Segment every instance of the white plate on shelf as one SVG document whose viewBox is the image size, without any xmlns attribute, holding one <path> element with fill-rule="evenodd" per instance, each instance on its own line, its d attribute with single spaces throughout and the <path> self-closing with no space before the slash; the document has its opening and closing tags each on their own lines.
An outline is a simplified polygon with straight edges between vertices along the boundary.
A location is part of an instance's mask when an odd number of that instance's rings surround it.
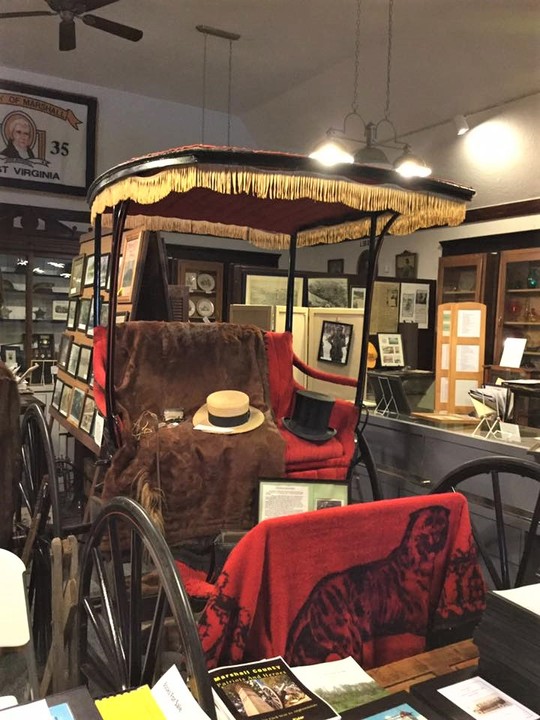
<svg viewBox="0 0 540 720">
<path fill-rule="evenodd" d="M 215 309 L 214 305 L 212 301 L 208 299 L 202 299 L 197 302 L 196 308 L 198 313 L 201 317 L 209 317 L 214 314 Z"/>
<path fill-rule="evenodd" d="M 215 288 L 215 278 L 211 274 L 202 272 L 198 274 L 197 279 L 197 284 L 200 289 L 208 293 L 212 292 Z"/>
<path fill-rule="evenodd" d="M 189 300 L 189 308 L 188 313 L 189 317 L 192 317 L 196 312 L 196 308 L 195 303 L 191 300 Z"/>
</svg>

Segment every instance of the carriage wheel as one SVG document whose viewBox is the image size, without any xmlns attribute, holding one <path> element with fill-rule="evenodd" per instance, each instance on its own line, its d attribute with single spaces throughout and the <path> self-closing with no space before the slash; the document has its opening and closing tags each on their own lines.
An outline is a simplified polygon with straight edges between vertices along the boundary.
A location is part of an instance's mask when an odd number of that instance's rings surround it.
<svg viewBox="0 0 540 720">
<path fill-rule="evenodd" d="M 151 685 L 167 669 L 165 657 L 176 662 L 198 702 L 212 719 L 216 716 L 204 656 L 187 595 L 166 542 L 140 505 L 131 499 L 121 497 L 107 504 L 95 520 L 88 534 L 81 562 L 79 589 L 79 646 L 81 671 L 93 694 L 117 693 L 145 684 Z M 175 636 L 174 648 L 168 647 L 166 641 Z"/>
<path fill-rule="evenodd" d="M 29 550 L 29 557 L 24 559 L 29 570 L 28 600 L 32 621 L 33 636 L 38 665 L 43 666 L 46 662 L 51 643 L 51 575 L 50 542 L 53 536 L 60 536 L 60 517 L 54 453 L 47 424 L 41 406 L 32 403 L 26 410 L 22 420 L 21 434 L 22 471 L 19 486 L 20 499 L 17 514 L 17 534 L 25 538 L 30 530 L 31 521 L 38 509 L 41 515 L 32 544 Z M 46 477 L 46 485 L 41 485 Z"/>
</svg>

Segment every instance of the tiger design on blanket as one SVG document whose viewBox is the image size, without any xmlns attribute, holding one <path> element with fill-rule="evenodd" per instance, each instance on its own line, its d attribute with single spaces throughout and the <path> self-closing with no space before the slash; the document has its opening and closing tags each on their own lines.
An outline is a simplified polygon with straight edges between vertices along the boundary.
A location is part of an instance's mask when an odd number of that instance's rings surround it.
<svg viewBox="0 0 540 720">
<path fill-rule="evenodd" d="M 330 661 L 350 656 L 362 663 L 363 645 L 375 637 L 405 634 L 425 635 L 431 613 L 428 607 L 434 557 L 445 549 L 449 525 L 449 511 L 445 507 L 434 505 L 411 513 L 405 532 L 398 546 L 384 558 L 325 576 L 315 586 L 294 620 L 288 635 L 286 656 L 292 666 Z"/>
</svg>

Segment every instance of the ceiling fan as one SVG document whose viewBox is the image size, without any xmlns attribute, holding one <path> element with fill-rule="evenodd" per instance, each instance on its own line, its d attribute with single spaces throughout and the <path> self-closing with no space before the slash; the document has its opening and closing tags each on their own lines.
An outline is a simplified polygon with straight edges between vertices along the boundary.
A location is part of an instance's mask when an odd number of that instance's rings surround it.
<svg viewBox="0 0 540 720">
<path fill-rule="evenodd" d="M 76 48 L 75 19 L 80 19 L 84 24 L 134 42 L 140 40 L 143 35 L 143 31 L 89 13 L 94 10 L 111 4 L 119 0 L 46 0 L 51 11 L 36 11 L 0 13 L 0 19 L 59 15 L 60 19 L 59 34 L 59 51 L 68 51 Z"/>
</svg>

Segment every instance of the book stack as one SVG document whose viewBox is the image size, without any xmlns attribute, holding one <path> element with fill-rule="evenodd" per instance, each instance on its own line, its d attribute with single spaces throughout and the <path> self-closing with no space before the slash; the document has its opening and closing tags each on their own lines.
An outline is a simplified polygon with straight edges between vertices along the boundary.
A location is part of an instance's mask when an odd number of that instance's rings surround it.
<svg viewBox="0 0 540 720">
<path fill-rule="evenodd" d="M 479 649 L 479 675 L 540 715 L 540 583 L 508 590 L 488 592 L 486 608 L 481 622 L 475 630 L 474 640 Z"/>
</svg>

